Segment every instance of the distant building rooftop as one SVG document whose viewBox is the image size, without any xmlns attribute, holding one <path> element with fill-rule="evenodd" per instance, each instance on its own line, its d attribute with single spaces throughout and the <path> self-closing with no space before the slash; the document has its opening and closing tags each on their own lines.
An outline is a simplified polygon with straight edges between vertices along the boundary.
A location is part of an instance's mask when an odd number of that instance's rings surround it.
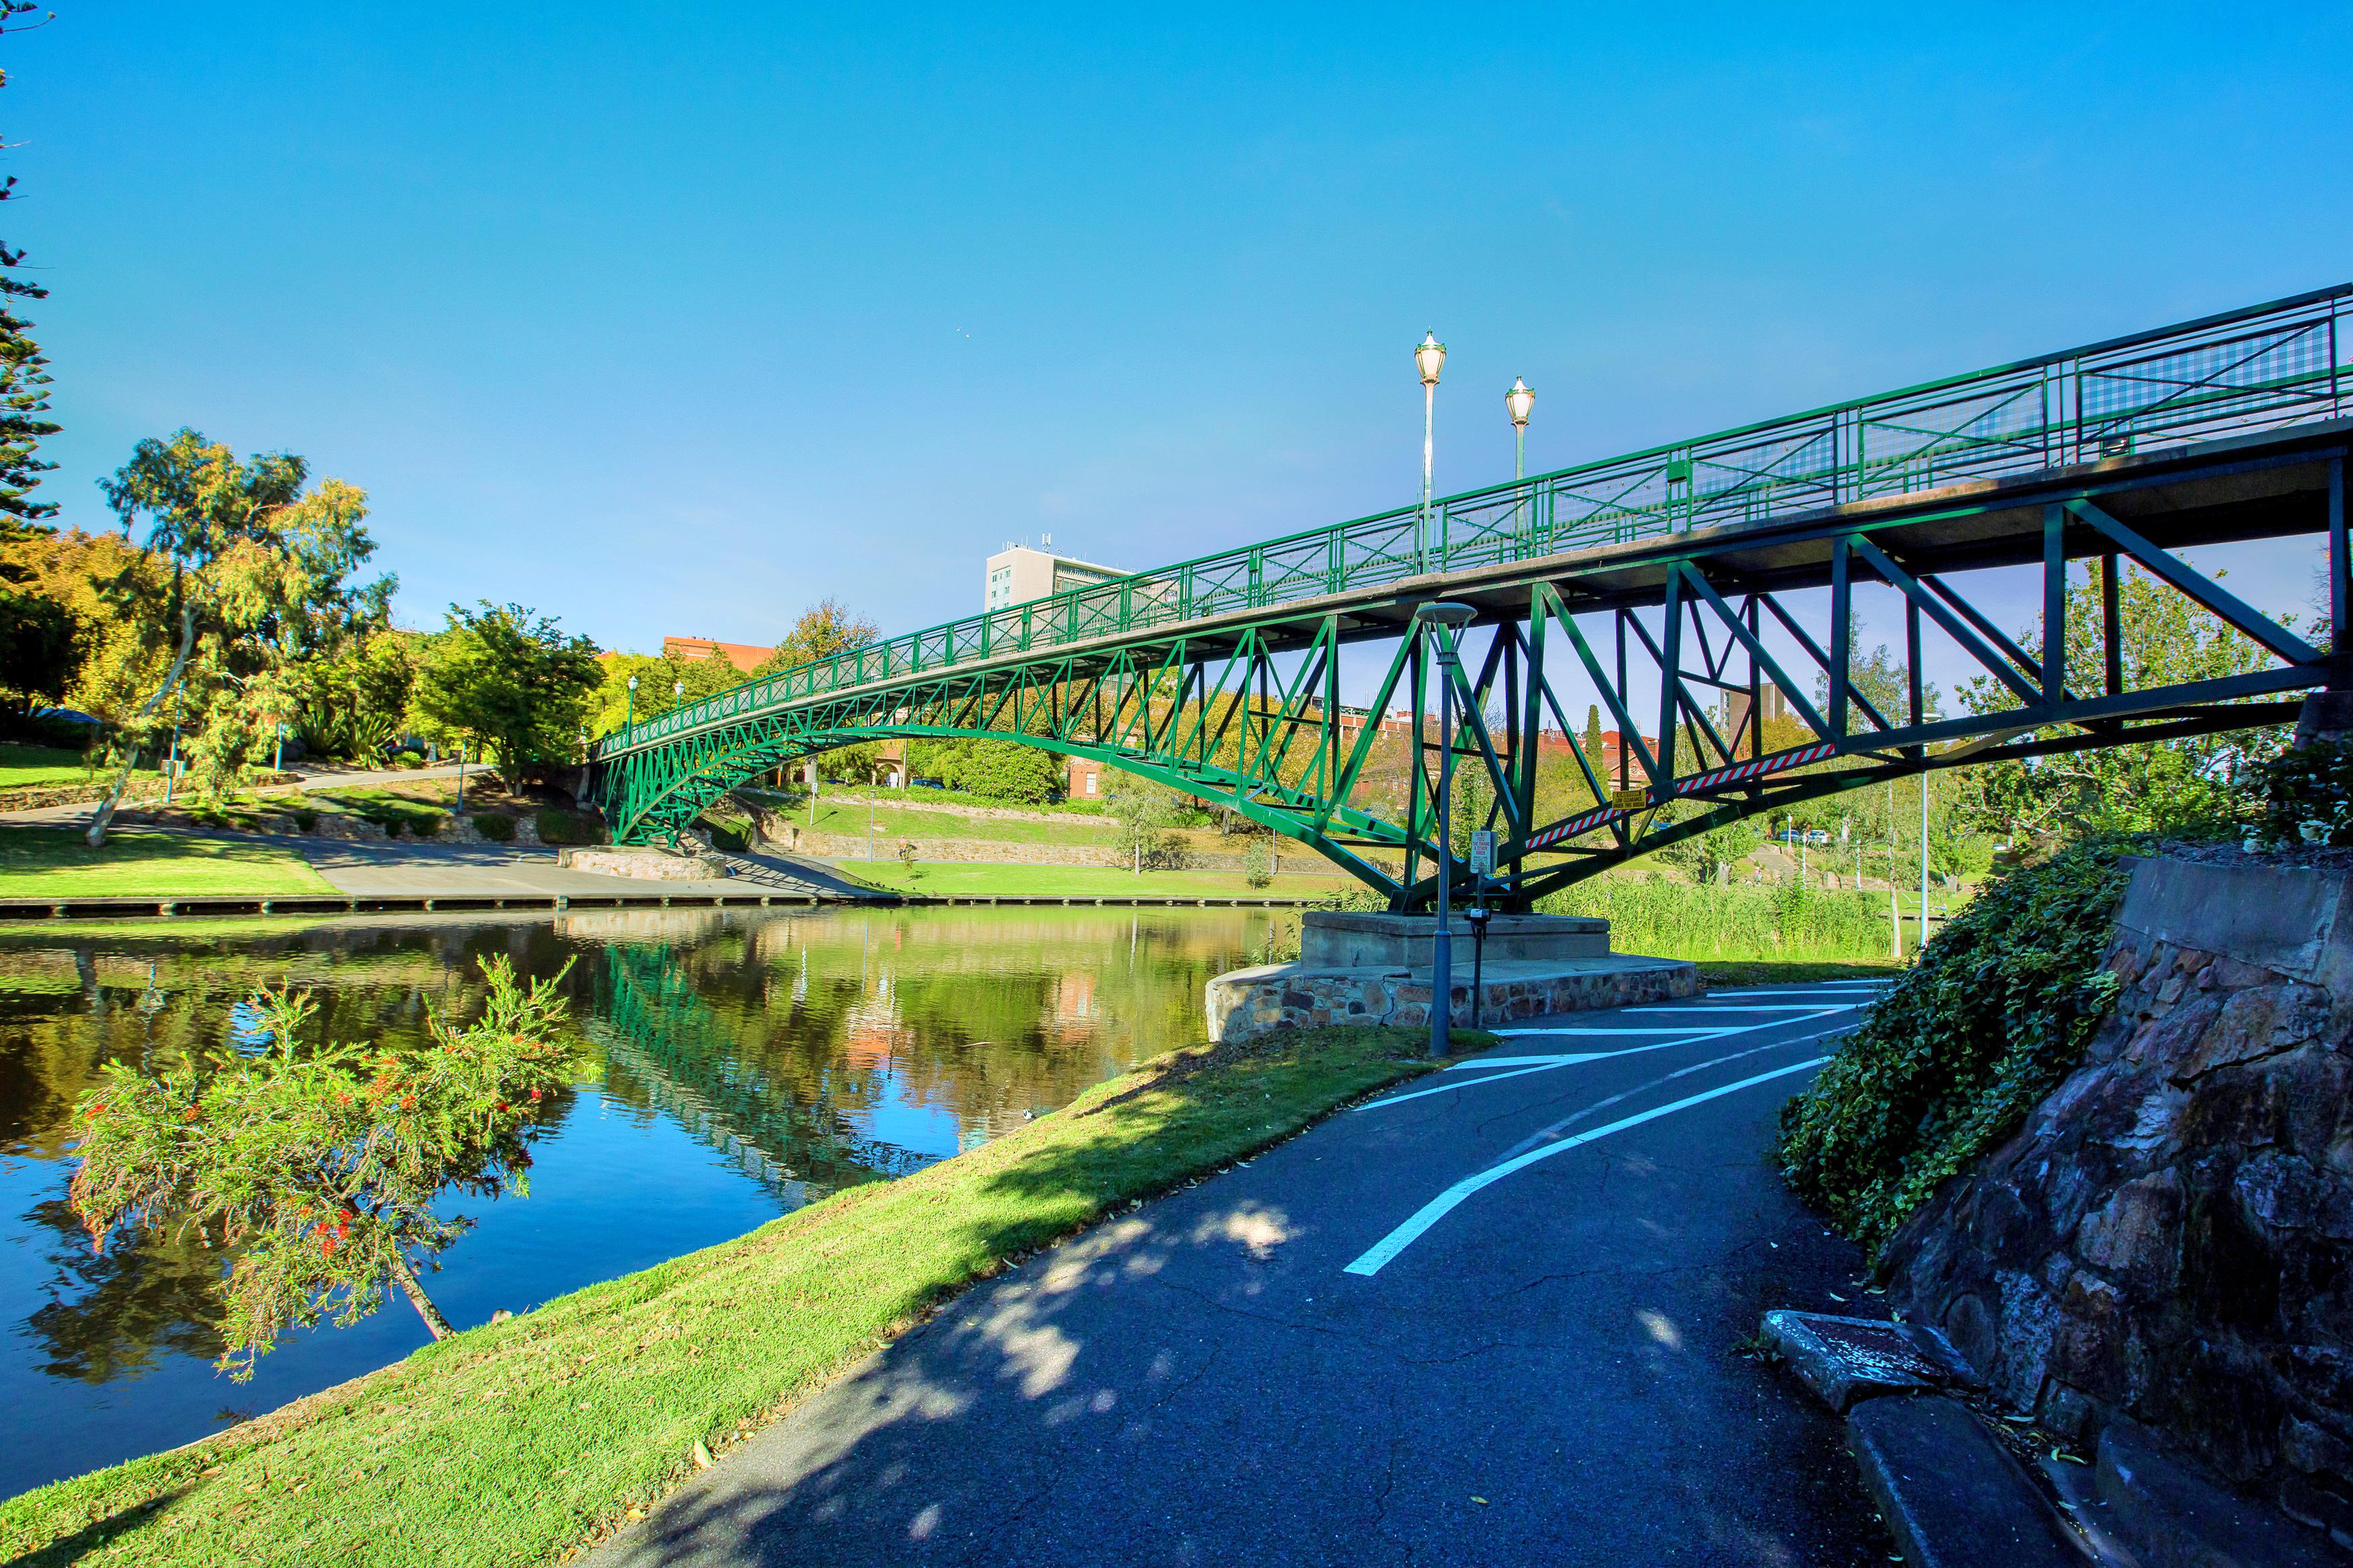
<svg viewBox="0 0 2353 1568">
<path fill-rule="evenodd" d="M 1051 550 L 1008 542 L 1003 550 L 987 559 L 984 610 L 994 611 L 1077 588 L 1085 588 L 1128 574 L 1124 570 L 1052 553 Z M 1050 545 L 1050 536 L 1044 537 L 1040 546 Z"/>
<path fill-rule="evenodd" d="M 715 658 L 723 659 L 746 675 L 770 658 L 775 650 L 772 647 L 727 643 L 705 637 L 664 637 L 662 646 L 662 656 L 687 661 Z"/>
</svg>

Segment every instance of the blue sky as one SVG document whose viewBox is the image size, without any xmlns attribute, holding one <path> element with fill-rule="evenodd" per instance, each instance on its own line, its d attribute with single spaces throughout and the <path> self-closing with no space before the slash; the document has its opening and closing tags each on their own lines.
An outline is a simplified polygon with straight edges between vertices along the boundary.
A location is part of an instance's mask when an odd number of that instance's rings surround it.
<svg viewBox="0 0 2353 1568">
<path fill-rule="evenodd" d="M 1409 349 L 1432 326 L 1452 349 L 1439 406 L 1441 491 L 1509 477 L 1503 389 L 1519 374 L 1538 390 L 1529 462 L 1539 469 L 2341 280 L 2353 273 L 2345 7 L 1561 8 L 1010 8 L 994 16 L 908 8 L 484 6 L 416 13 L 311 5 L 64 5 L 55 24 L 0 43 L 0 120 L 24 197 L 5 213 L 54 295 L 33 312 L 57 374 L 54 496 L 79 525 L 107 522 L 95 484 L 142 437 L 192 425 L 242 449 L 286 448 L 365 489 L 405 623 L 433 626 L 449 600 L 520 600 L 610 646 L 651 648 L 666 631 L 766 643 L 809 601 L 834 594 L 897 631 L 978 608 L 984 555 L 1016 536 L 1135 568 L 1400 503 L 1418 487 L 1420 401 Z"/>
</svg>

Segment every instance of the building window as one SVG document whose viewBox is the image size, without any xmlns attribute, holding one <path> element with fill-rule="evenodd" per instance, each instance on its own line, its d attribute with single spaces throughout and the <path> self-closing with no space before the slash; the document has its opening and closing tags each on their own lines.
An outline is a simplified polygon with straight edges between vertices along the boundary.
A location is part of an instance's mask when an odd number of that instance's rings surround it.
<svg viewBox="0 0 2353 1568">
<path fill-rule="evenodd" d="M 1085 777 L 1085 794 L 1090 796 L 1097 795 L 1098 790 L 1098 775 L 1091 773 Z"/>
</svg>

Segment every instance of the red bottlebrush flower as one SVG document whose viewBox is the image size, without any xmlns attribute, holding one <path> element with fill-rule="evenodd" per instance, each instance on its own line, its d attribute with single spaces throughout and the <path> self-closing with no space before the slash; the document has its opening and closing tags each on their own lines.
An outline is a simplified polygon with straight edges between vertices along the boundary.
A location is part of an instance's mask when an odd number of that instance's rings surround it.
<svg viewBox="0 0 2353 1568">
<path fill-rule="evenodd" d="M 399 1102 L 400 1108 L 405 1110 L 414 1109 L 416 1104 L 415 1095 L 404 1095 Z"/>
<path fill-rule="evenodd" d="M 200 1113 L 196 1107 L 191 1106 L 183 1112 L 183 1121 L 192 1122 L 198 1119 Z"/>
<path fill-rule="evenodd" d="M 88 1113 L 88 1120 L 94 1121 L 105 1109 L 105 1102 L 101 1100 L 91 1104 Z"/>
<path fill-rule="evenodd" d="M 543 1091 L 535 1088 L 529 1091 L 529 1099 L 535 1103 L 543 1098 Z"/>
</svg>

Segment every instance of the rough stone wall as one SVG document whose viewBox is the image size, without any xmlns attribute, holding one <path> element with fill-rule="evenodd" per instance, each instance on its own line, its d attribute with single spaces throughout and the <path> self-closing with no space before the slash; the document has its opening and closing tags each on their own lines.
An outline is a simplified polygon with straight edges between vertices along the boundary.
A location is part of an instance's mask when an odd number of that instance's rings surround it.
<svg viewBox="0 0 2353 1568">
<path fill-rule="evenodd" d="M 2105 963 L 2123 989 L 2081 1065 L 1978 1169 L 1946 1184 L 1889 1246 L 1890 1297 L 1917 1320 L 1939 1324 L 1988 1377 L 1999 1398 L 2080 1439 L 2119 1414 L 2162 1431 L 2232 1482 L 2276 1498 L 2289 1513 L 2353 1546 L 2353 987 L 2347 987 L 2346 879 L 2306 869 L 2151 861 L 2138 867 Z"/>
<path fill-rule="evenodd" d="M 1409 972 L 1386 973 L 1375 968 L 1309 970 L 1294 963 L 1231 971 L 1212 979 L 1205 989 L 1208 1032 L 1212 1041 L 1243 1040 L 1274 1029 L 1345 1024 L 1377 1024 L 1417 1028 L 1430 1023 L 1434 987 L 1427 969 L 1417 981 Z M 1660 1002 L 1697 994 L 1701 988 L 1695 964 L 1627 956 L 1540 965 L 1492 966 L 1482 988 L 1481 1022 L 1494 1025 L 1553 1014 Z M 1473 1016 L 1469 964 L 1463 963 L 1453 972 L 1461 978 L 1451 985 L 1451 1024 L 1468 1027 Z"/>
</svg>

